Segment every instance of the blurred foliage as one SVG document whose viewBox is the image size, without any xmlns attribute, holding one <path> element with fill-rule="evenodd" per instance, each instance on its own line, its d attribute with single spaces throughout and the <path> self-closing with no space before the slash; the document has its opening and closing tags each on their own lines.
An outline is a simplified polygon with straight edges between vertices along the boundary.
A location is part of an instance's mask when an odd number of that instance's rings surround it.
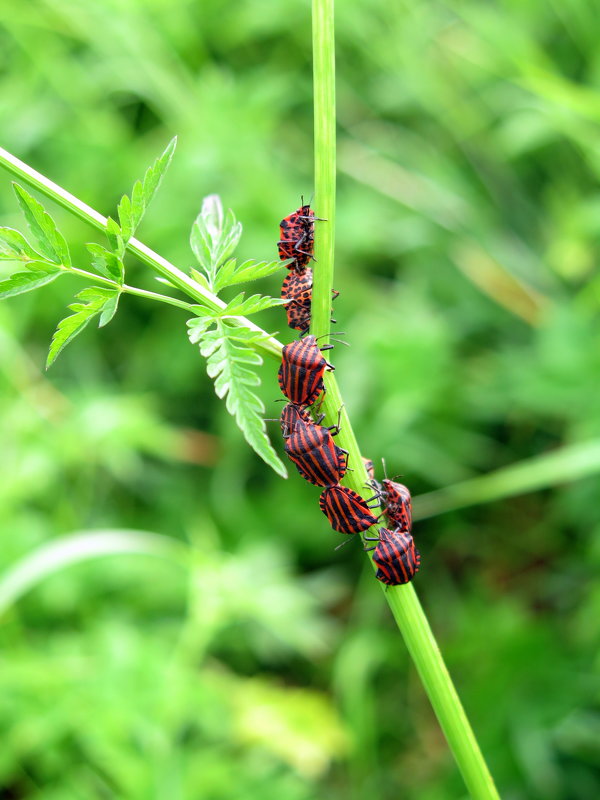
<svg viewBox="0 0 600 800">
<path fill-rule="evenodd" d="M 197 350 L 186 340 L 183 312 L 129 297 L 107 330 L 88 328 L 47 375 L 42 369 L 51 331 L 80 283 L 66 278 L 33 295 L 15 298 L 0 307 L 1 581 L 26 557 L 76 531 L 131 529 L 163 534 L 192 549 L 187 568 L 145 556 L 118 554 L 57 570 L 7 609 L 0 623 L 0 794 L 7 798 L 299 798 L 443 800 L 464 796 L 464 789 L 368 565 L 356 546 L 332 553 L 337 542 L 317 509 L 317 490 L 299 480 L 282 481 L 254 456 L 214 395 Z M 435 490 L 561 447 L 600 438 L 599 368 L 600 70 L 598 10 L 586 2 L 389 3 L 338 4 L 339 185 L 336 317 L 352 348 L 335 350 L 339 380 L 365 454 L 401 473 L 415 493 Z M 0 5 L 0 113 L 4 146 L 105 214 L 176 133 L 178 152 L 138 235 L 183 269 L 193 264 L 187 236 L 203 195 L 216 191 L 244 224 L 240 258 L 273 259 L 279 219 L 312 191 L 310 11 L 307 2 L 234 4 L 125 0 L 36 0 Z M 504 799 L 586 800 L 600 795 L 600 690 L 598 654 L 600 535 L 597 478 L 571 483 L 560 486 L 432 517 L 414 529 L 423 558 L 417 586 Z M 78 263 L 94 233 L 59 209 L 53 210 Z M 22 226 L 7 177 L 0 192 L 2 224 Z M 276 364 L 264 366 L 262 397 L 276 416 Z M 146 269 L 136 267 L 136 283 L 157 287 Z M 283 330 L 282 314 L 270 309 L 265 324 Z M 262 289 L 277 293 L 277 276 Z"/>
</svg>

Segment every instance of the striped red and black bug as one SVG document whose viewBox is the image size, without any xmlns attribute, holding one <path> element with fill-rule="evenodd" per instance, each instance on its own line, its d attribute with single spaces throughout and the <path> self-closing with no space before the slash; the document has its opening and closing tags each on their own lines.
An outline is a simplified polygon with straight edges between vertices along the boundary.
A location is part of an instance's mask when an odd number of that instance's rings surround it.
<svg viewBox="0 0 600 800">
<path fill-rule="evenodd" d="M 282 393 L 293 403 L 304 406 L 313 404 L 323 389 L 323 375 L 326 369 L 335 369 L 322 355 L 321 350 L 331 349 L 334 345 L 325 345 L 320 348 L 314 335 L 310 335 L 305 338 L 293 342 L 283 347 L 282 356 L 282 363 L 278 372 L 278 380 Z"/>
<path fill-rule="evenodd" d="M 347 534 L 360 533 L 377 523 L 377 518 L 372 513 L 366 501 L 352 489 L 340 485 L 325 489 L 321 494 L 319 502 L 321 510 L 327 517 L 333 529 L 339 532 Z"/>
<path fill-rule="evenodd" d="M 287 268 L 300 271 L 306 267 L 314 257 L 314 222 L 316 218 L 309 204 L 303 204 L 299 209 L 281 220 L 280 227 L 280 240 L 278 244 L 279 259 L 295 259 Z"/>
<path fill-rule="evenodd" d="M 378 567 L 376 578 L 387 585 L 400 585 L 410 582 L 420 567 L 420 555 L 414 543 L 413 537 L 408 533 L 397 529 L 393 531 L 381 527 L 377 537 L 365 537 L 365 541 L 375 541 L 379 542 L 372 548 L 365 548 L 374 550 L 373 559 Z"/>
<path fill-rule="evenodd" d="M 312 423 L 297 421 L 294 430 L 285 443 L 285 452 L 297 468 L 301 476 L 314 485 L 325 487 L 331 487 L 336 486 L 346 473 L 347 463 L 347 451 L 340 448 L 333 442 L 332 434 L 328 428 Z"/>
</svg>

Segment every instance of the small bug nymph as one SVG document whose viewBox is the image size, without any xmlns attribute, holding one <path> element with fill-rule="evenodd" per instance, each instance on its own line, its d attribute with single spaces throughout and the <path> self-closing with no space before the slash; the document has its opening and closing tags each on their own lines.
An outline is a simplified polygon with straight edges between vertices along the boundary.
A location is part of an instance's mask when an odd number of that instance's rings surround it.
<svg viewBox="0 0 600 800">
<path fill-rule="evenodd" d="M 287 275 L 283 282 L 281 294 L 282 299 L 290 301 L 285 307 L 289 328 L 305 332 L 310 328 L 313 275 L 312 270 L 308 267 L 301 272 L 292 271 Z"/>
<path fill-rule="evenodd" d="M 385 513 L 391 524 L 397 527 L 402 531 L 406 532 L 410 532 L 412 528 L 412 507 L 411 494 L 409 490 L 405 485 L 398 483 L 386 478 L 382 481 L 380 494 L 384 504 Z"/>
<path fill-rule="evenodd" d="M 282 410 L 280 418 L 282 436 L 285 440 L 290 437 L 294 431 L 297 422 L 302 421 L 306 423 L 313 424 L 308 408 L 292 403 L 287 403 Z"/>
<path fill-rule="evenodd" d="M 316 218 L 309 204 L 303 204 L 299 209 L 281 220 L 280 227 L 280 239 L 278 243 L 278 250 L 280 259 L 295 259 L 287 268 L 302 271 L 314 257 L 314 222 Z"/>
</svg>

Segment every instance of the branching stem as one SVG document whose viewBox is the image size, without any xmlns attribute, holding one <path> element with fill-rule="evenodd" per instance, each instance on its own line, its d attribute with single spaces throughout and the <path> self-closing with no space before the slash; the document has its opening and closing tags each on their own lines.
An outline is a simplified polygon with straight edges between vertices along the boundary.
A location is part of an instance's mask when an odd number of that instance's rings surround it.
<svg viewBox="0 0 600 800">
<path fill-rule="evenodd" d="M 143 289 L 125 284 L 121 285 L 117 282 L 99 275 L 80 268 L 62 265 L 62 269 L 66 272 L 82 277 L 84 277 L 92 282 L 118 290 L 125 293 L 169 304 L 182 309 L 191 314 L 194 314 L 194 305 L 177 298 Z"/>
<path fill-rule="evenodd" d="M 105 232 L 107 219 L 101 214 L 0 146 L 0 165 L 17 177 L 42 193 L 85 222 Z M 216 310 L 225 307 L 225 303 L 184 272 L 135 238 L 131 238 L 128 242 L 126 248 L 148 266 L 165 278 L 176 288 L 183 292 L 200 304 Z M 278 359 L 281 355 L 282 344 L 269 335 L 248 319 L 240 318 L 239 323 L 253 331 L 264 333 L 265 338 L 257 342 L 255 346 L 266 354 Z"/>
</svg>

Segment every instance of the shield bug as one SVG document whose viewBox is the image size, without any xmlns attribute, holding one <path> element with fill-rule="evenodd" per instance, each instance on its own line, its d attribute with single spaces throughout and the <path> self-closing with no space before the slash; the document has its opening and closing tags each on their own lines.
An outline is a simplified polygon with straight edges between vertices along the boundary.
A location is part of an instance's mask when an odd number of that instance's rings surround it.
<svg viewBox="0 0 600 800">
<path fill-rule="evenodd" d="M 324 388 L 323 375 L 326 369 L 335 369 L 322 355 L 321 350 L 331 349 L 334 345 L 324 345 L 320 349 L 315 336 L 309 335 L 303 339 L 297 340 L 283 347 L 282 356 L 282 362 L 278 374 L 278 380 L 282 392 L 292 403 L 303 406 L 312 405 Z"/>
<path fill-rule="evenodd" d="M 359 533 L 377 523 L 377 518 L 372 513 L 366 501 L 352 489 L 340 486 L 326 488 L 321 494 L 319 502 L 321 510 L 327 517 L 333 529 L 339 532 L 348 534 Z"/>
<path fill-rule="evenodd" d="M 294 430 L 285 443 L 285 451 L 290 459 L 296 466 L 301 476 L 314 485 L 326 487 L 332 487 L 338 484 L 346 472 L 347 464 L 347 452 L 334 444 L 332 434 L 328 428 L 312 423 L 297 421 Z"/>
<path fill-rule="evenodd" d="M 365 537 L 365 541 L 377 541 L 376 545 L 370 549 L 374 550 L 373 561 L 377 564 L 378 568 L 376 575 L 377 579 L 388 585 L 400 585 L 410 582 L 420 567 L 420 555 L 414 544 L 413 538 L 410 534 L 399 529 L 392 531 L 382 527 L 377 537 Z"/>
</svg>

